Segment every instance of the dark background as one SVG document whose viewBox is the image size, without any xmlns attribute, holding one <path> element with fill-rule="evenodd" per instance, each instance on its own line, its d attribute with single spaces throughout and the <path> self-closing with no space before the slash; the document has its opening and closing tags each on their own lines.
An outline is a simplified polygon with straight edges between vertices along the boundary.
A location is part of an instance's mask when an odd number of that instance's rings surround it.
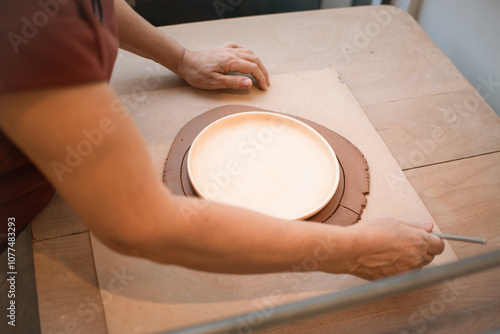
<svg viewBox="0 0 500 334">
<path fill-rule="evenodd" d="M 321 0 L 135 0 L 133 7 L 138 13 L 151 23 L 156 26 L 176 24 L 191 22 L 231 18 L 245 16 L 277 13 L 318 9 L 321 7 Z M 361 5 L 370 4 L 370 0 L 353 0 L 351 5 Z"/>
</svg>

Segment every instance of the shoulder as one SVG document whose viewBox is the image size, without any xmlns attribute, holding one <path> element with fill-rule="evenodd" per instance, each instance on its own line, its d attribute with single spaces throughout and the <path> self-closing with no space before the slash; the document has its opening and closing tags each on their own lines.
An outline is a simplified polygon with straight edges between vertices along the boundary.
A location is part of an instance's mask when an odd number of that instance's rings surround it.
<svg viewBox="0 0 500 334">
<path fill-rule="evenodd" d="M 94 0 L 2 0 L 0 7 L 0 33 L 7 38 L 0 39 L 0 92 L 86 82 L 109 78 L 118 46 L 115 24 L 113 0 L 98 0 L 101 5 L 94 9 Z M 101 15 L 104 15 L 105 21 L 101 22 Z"/>
</svg>

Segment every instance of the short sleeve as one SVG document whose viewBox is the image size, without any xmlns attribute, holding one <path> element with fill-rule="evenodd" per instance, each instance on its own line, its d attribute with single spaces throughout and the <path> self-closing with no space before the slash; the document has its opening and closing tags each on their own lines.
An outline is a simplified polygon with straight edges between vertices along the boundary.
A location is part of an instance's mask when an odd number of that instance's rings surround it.
<svg viewBox="0 0 500 334">
<path fill-rule="evenodd" d="M 0 41 L 0 92 L 15 91 L 98 81 L 109 80 L 117 53 L 118 45 L 113 0 L 2 0 L 0 6 L 0 31 L 2 37 Z"/>
</svg>

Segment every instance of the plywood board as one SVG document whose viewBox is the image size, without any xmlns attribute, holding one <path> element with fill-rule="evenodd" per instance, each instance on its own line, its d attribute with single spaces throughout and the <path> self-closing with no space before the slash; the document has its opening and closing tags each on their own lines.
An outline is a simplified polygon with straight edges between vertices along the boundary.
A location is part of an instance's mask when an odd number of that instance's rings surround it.
<svg viewBox="0 0 500 334">
<path fill-rule="evenodd" d="M 34 259 L 41 327 L 43 333 L 106 333 L 106 326 L 102 299 L 97 284 L 88 231 L 83 233 L 35 242 L 33 244 Z"/>
<path fill-rule="evenodd" d="M 474 89 L 462 91 L 417 98 L 371 104 L 362 107 L 373 125 L 395 157 L 402 169 L 415 168 L 491 152 L 500 151 L 500 119 L 491 108 Z"/>
<path fill-rule="evenodd" d="M 164 163 L 173 139 L 182 126 L 195 116 L 215 107 L 231 104 L 250 105 L 306 118 L 328 127 L 351 141 L 365 154 L 370 169 L 371 185 L 367 206 L 361 218 L 371 218 L 383 216 L 394 216 L 401 219 L 415 221 L 433 220 L 424 205 L 405 177 L 398 165 L 345 84 L 333 68 L 303 72 L 272 76 L 272 86 L 265 93 L 256 89 L 241 92 L 225 91 L 203 91 L 187 87 L 159 91 L 143 92 L 139 100 L 137 95 L 125 95 L 121 97 L 129 107 L 144 137 L 153 158 L 158 177 L 162 176 Z M 149 261 L 123 256 L 111 251 L 92 236 L 94 256 L 100 289 L 105 308 L 107 327 L 110 333 L 151 332 L 176 328 L 256 309 L 264 310 L 275 305 L 346 288 L 364 283 L 363 280 L 347 275 L 333 275 L 322 273 L 291 273 L 243 276 L 211 274 L 170 266 L 156 264 Z M 445 252 L 436 258 L 433 265 L 455 260 L 456 256 L 447 243 Z M 119 289 L 109 285 L 112 270 L 121 273 L 122 283 Z"/>
<path fill-rule="evenodd" d="M 32 220 L 32 228 L 33 240 L 38 241 L 66 236 L 85 232 L 89 232 L 87 228 L 70 207 L 60 196 L 57 192 L 46 207 Z"/>
<path fill-rule="evenodd" d="M 459 258 L 476 255 L 488 251 L 500 248 L 500 193 L 499 188 L 500 164 L 500 152 L 450 162 L 446 164 L 440 164 L 406 171 L 405 174 L 413 185 L 427 207 L 439 224 L 444 233 L 459 234 L 488 239 L 487 245 L 482 245 L 457 242 L 451 242 L 456 253 Z"/>
</svg>

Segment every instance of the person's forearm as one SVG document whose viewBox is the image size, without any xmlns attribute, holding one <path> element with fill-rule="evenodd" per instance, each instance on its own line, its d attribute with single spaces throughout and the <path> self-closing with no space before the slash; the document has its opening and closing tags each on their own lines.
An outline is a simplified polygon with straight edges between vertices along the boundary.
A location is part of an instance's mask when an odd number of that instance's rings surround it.
<svg viewBox="0 0 500 334">
<path fill-rule="evenodd" d="M 138 14 L 123 0 L 115 0 L 115 6 L 117 27 L 119 36 L 120 48 L 128 51 L 143 57 L 151 59 L 166 67 L 176 74 L 179 74 L 179 66 L 184 55 L 185 50 L 183 46 L 173 39 L 159 30 L 144 19 Z"/>
<path fill-rule="evenodd" d="M 249 211 L 210 202 L 205 202 L 197 199 L 181 197 L 173 197 L 172 204 L 167 223 L 157 230 L 157 239 L 149 241 L 140 247 L 144 253 L 140 255 L 158 262 L 176 264 L 199 270 L 215 272 L 244 274 L 295 271 L 324 271 L 332 273 L 342 273 L 351 272 L 350 264 L 355 263 L 354 239 L 347 228 L 310 222 L 281 220 Z"/>
</svg>

